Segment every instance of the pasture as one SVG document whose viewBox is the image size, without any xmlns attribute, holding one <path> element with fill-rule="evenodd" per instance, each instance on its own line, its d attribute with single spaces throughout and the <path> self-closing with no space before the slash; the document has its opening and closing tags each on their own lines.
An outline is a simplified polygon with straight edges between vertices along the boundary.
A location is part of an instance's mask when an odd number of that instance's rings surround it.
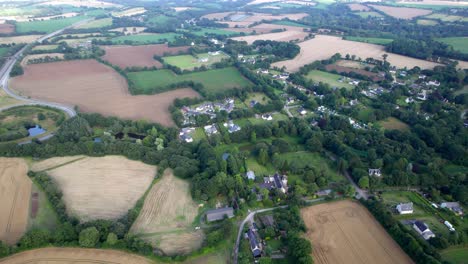
<svg viewBox="0 0 468 264">
<path fill-rule="evenodd" d="M 437 21 L 428 19 L 418 19 L 417 22 L 418 25 L 431 26 L 437 25 L 438 23 Z"/>
<path fill-rule="evenodd" d="M 59 19 L 46 20 L 40 21 L 22 22 L 18 22 L 15 24 L 17 33 L 40 32 L 46 33 L 50 33 L 71 25 L 87 18 L 83 16 L 76 16 L 74 17 L 65 18 Z"/>
<path fill-rule="evenodd" d="M 217 69 L 199 72 L 177 75 L 171 71 L 166 69 L 154 71 L 132 72 L 128 73 L 129 78 L 135 85 L 136 93 L 154 93 L 168 90 L 168 86 L 185 81 L 192 81 L 196 83 L 201 83 L 204 87 L 203 89 L 208 93 L 214 94 L 221 90 L 232 89 L 238 87 L 251 86 L 251 82 L 244 78 L 238 70 L 232 67 Z"/>
<path fill-rule="evenodd" d="M 29 65 L 26 66 L 24 75 L 13 78 L 10 84 L 12 88 L 21 94 L 31 97 L 78 107 L 83 112 L 99 113 L 108 116 L 117 116 L 124 119 L 145 120 L 161 123 L 163 125 L 170 126 L 174 124 L 168 109 L 175 98 L 198 97 L 197 93 L 191 89 L 180 89 L 152 96 L 143 95 L 137 96 L 130 95 L 128 91 L 128 85 L 125 79 L 110 67 L 93 60 L 71 61 Z M 55 72 L 54 78 L 50 78 L 50 72 Z M 93 92 L 93 96 L 88 95 Z"/>
<path fill-rule="evenodd" d="M 363 59 L 371 57 L 377 59 L 382 59 L 382 54 L 388 54 L 387 60 L 393 65 L 399 68 L 403 68 L 406 67 L 411 68 L 418 66 L 423 69 L 432 68 L 438 65 L 437 63 L 412 58 L 396 54 L 385 52 L 384 46 L 366 43 L 357 42 L 345 40 L 339 37 L 322 35 L 316 35 L 315 38 L 297 44 L 302 48 L 300 52 L 294 59 L 272 63 L 272 66 L 281 67 L 285 66 L 288 71 L 294 72 L 304 65 L 311 63 L 317 60 L 321 60 L 328 59 L 335 54 L 339 53 L 343 55 L 347 54 L 354 55 Z"/>
<path fill-rule="evenodd" d="M 146 9 L 142 7 L 135 7 L 137 8 L 133 8 L 127 9 L 122 11 L 112 12 L 112 16 L 117 17 L 121 17 L 132 16 L 142 14 L 146 12 Z"/>
<path fill-rule="evenodd" d="M 108 27 L 112 25 L 112 18 L 103 18 L 101 19 L 93 20 L 89 22 L 82 25 L 75 27 L 78 29 L 92 29 L 99 28 Z"/>
<path fill-rule="evenodd" d="M 410 127 L 405 123 L 393 117 L 390 117 L 386 119 L 379 122 L 380 125 L 386 130 L 392 130 L 409 131 L 410 129 Z"/>
<path fill-rule="evenodd" d="M 63 199 L 69 214 L 77 217 L 84 222 L 98 219 L 115 220 L 125 215 L 136 203 L 145 192 L 150 185 L 156 173 L 156 167 L 137 161 L 132 161 L 120 156 L 106 156 L 102 157 L 88 157 L 76 160 L 46 171 L 55 181 L 63 193 Z"/>
<path fill-rule="evenodd" d="M 139 45 L 148 44 L 154 44 L 170 42 L 174 41 L 176 37 L 178 37 L 181 35 L 174 33 L 164 33 L 160 34 L 146 33 L 142 33 L 140 34 L 121 36 L 119 36 L 111 39 L 111 41 L 115 44 L 135 44 Z"/>
<path fill-rule="evenodd" d="M 347 78 L 340 75 L 326 72 L 317 70 L 311 70 L 305 77 L 318 83 L 320 82 L 328 84 L 332 87 L 351 89 L 355 87 L 354 86 L 350 84 L 345 80 Z"/>
<path fill-rule="evenodd" d="M 190 187 L 188 182 L 178 178 L 173 175 L 172 170 L 167 169 L 157 182 L 153 186 L 147 196 L 140 214 L 130 229 L 130 233 L 137 235 L 149 242 L 160 250 L 166 255 L 187 254 L 199 248 L 203 241 L 203 232 L 200 230 L 196 231 L 192 224 L 195 220 L 198 214 L 198 205 L 191 199 Z"/>
<path fill-rule="evenodd" d="M 195 57 L 191 55 L 186 55 L 170 56 L 162 58 L 164 62 L 170 65 L 175 66 L 183 70 L 192 70 L 197 67 L 205 66 L 208 67 L 215 63 L 219 62 L 223 60 L 229 58 L 229 56 L 223 53 L 216 54 L 202 53 L 204 54 L 199 54 Z"/>
<path fill-rule="evenodd" d="M 18 104 L 22 101 L 19 101 L 7 95 L 6 94 L 3 89 L 1 90 L 0 91 L 0 108 L 1 108 L 14 105 L 17 104 Z"/>
<path fill-rule="evenodd" d="M 416 17 L 428 15 L 432 13 L 432 10 L 422 9 L 417 8 L 401 7 L 382 6 L 378 5 L 367 5 L 369 6 L 384 13 L 389 16 L 391 16 L 398 19 L 405 19 L 409 20 L 414 18 Z"/>
<path fill-rule="evenodd" d="M 433 13 L 435 14 L 432 14 L 424 17 L 427 18 L 432 19 L 436 19 L 445 22 L 468 22 L 468 18 L 467 17 L 452 15 L 443 14 L 437 13 Z"/>
<path fill-rule="evenodd" d="M 32 182 L 27 175 L 28 167 L 26 163 L 23 159 L 13 158 L 0 158 L 0 240 L 12 245 L 19 241 L 19 240 L 26 230 L 27 226 L 29 210 Z"/>
<path fill-rule="evenodd" d="M 21 36 L 4 37 L 0 37 L 0 44 L 17 44 L 24 43 L 28 44 L 33 42 L 37 40 L 42 35 L 25 35 Z"/>
<path fill-rule="evenodd" d="M 393 39 L 383 38 L 364 37 L 360 37 L 348 36 L 344 38 L 347 40 L 361 42 L 374 44 L 383 45 L 389 44 L 389 43 L 393 42 Z"/>
<path fill-rule="evenodd" d="M 329 263 L 340 264 L 372 264 L 376 263 L 389 264 L 411 264 L 413 262 L 399 246 L 365 208 L 356 202 L 345 200 L 336 202 L 326 203 L 308 207 L 301 209 L 301 215 L 308 229 L 305 237 L 310 240 L 313 246 L 313 253 L 314 262 L 318 264 L 325 264 Z"/>
<path fill-rule="evenodd" d="M 448 38 L 440 38 L 436 39 L 437 41 L 442 42 L 452 47 L 454 50 L 459 51 L 463 53 L 468 54 L 468 37 L 450 37 Z"/>
<path fill-rule="evenodd" d="M 152 57 L 155 55 L 162 56 L 169 54 L 176 54 L 182 52 L 187 52 L 189 47 L 186 46 L 182 47 L 168 47 L 167 44 L 156 44 L 154 45 L 130 46 L 105 46 L 101 47 L 105 50 L 105 55 L 101 58 L 104 60 L 123 69 L 130 67 L 160 67 L 163 65 Z"/>
<path fill-rule="evenodd" d="M 36 51 L 49 51 L 56 50 L 58 47 L 58 45 L 40 45 L 36 46 L 31 50 Z"/>
<path fill-rule="evenodd" d="M 245 41 L 249 44 L 252 44 L 254 41 L 259 40 L 264 40 L 281 41 L 285 42 L 294 41 L 301 41 L 305 39 L 305 37 L 307 37 L 309 33 L 301 31 L 284 31 L 282 32 L 274 33 L 270 33 L 257 35 L 243 36 L 232 38 L 232 40 L 241 41 Z"/>
<path fill-rule="evenodd" d="M 462 247 L 464 246 L 460 247 L 453 247 L 443 250 L 441 253 L 443 259 L 449 261 L 454 264 L 466 264 L 468 259 L 468 247 Z"/>
</svg>

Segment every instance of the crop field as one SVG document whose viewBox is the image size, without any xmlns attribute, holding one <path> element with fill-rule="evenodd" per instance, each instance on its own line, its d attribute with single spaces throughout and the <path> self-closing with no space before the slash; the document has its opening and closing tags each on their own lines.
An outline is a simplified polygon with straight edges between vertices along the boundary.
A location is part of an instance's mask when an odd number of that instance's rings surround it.
<svg viewBox="0 0 468 264">
<path fill-rule="evenodd" d="M 30 168 L 33 171 L 37 172 L 49 170 L 59 167 L 65 164 L 71 163 L 81 159 L 83 159 L 87 156 L 81 155 L 76 155 L 78 156 L 73 156 L 57 157 L 51 158 L 36 162 L 33 163 Z"/>
<path fill-rule="evenodd" d="M 74 248 L 57 248 L 51 247 L 49 248 L 45 248 L 26 251 L 22 252 L 0 260 L 0 264 L 26 264 L 24 263 L 33 264 L 54 263 L 67 264 L 85 263 L 108 264 L 151 264 L 153 262 L 143 257 L 121 251 L 113 250 L 94 249 Z"/>
<path fill-rule="evenodd" d="M 108 27 L 112 25 L 112 18 L 105 18 L 101 19 L 93 20 L 85 24 L 75 27 L 78 29 L 92 29 L 97 28 Z"/>
<path fill-rule="evenodd" d="M 196 232 L 192 224 L 198 214 L 198 206 L 192 199 L 188 182 L 178 178 L 173 175 L 172 171 L 168 168 L 151 189 L 146 198 L 142 210 L 130 230 L 131 233 L 139 235 L 145 240 L 153 244 L 166 255 L 183 254 L 187 254 L 199 248 L 203 241 L 203 232 L 200 230 Z"/>
<path fill-rule="evenodd" d="M 86 19 L 86 17 L 80 16 L 76 16 L 74 17 L 66 18 L 40 21 L 20 22 L 16 23 L 16 31 L 17 33 L 40 32 L 49 33 L 63 28 L 71 25 L 79 21 Z"/>
<path fill-rule="evenodd" d="M 130 46 L 106 46 L 102 47 L 105 51 L 105 55 L 101 58 L 106 61 L 123 69 L 127 67 L 154 67 L 152 66 L 160 67 L 163 65 L 158 61 L 153 58 L 154 55 L 161 56 L 168 54 L 176 54 L 182 52 L 187 52 L 189 47 L 168 47 L 167 44 L 156 44 L 154 45 Z"/>
<path fill-rule="evenodd" d="M 437 25 L 438 23 L 437 21 L 428 19 L 418 19 L 417 22 L 418 25 L 431 26 Z"/>
<path fill-rule="evenodd" d="M 393 117 L 390 117 L 386 119 L 379 122 L 379 123 L 384 129 L 388 130 L 392 130 L 409 131 L 410 127 L 405 123 Z"/>
<path fill-rule="evenodd" d="M 27 43 L 31 43 L 37 40 L 42 35 L 23 35 L 25 36 L 20 36 L 4 37 L 0 37 L 0 44 L 11 44 L 16 43 L 14 44 Z"/>
<path fill-rule="evenodd" d="M 54 50 L 58 48 L 58 45 L 40 45 L 36 46 L 31 50 L 36 51 L 38 50 L 43 51 L 47 51 Z"/>
<path fill-rule="evenodd" d="M 438 65 L 437 63 L 412 58 L 396 54 L 385 52 L 384 47 L 379 45 L 344 40 L 339 37 L 320 35 L 316 35 L 314 39 L 311 39 L 298 44 L 301 48 L 300 52 L 294 59 L 273 63 L 272 65 L 280 68 L 284 66 L 286 67 L 288 71 L 294 72 L 304 65 L 311 63 L 317 60 L 321 60 L 328 59 L 336 53 L 355 55 L 363 59 L 371 57 L 378 59 L 382 59 L 382 54 L 388 54 L 387 60 L 393 65 L 399 68 L 403 68 L 406 67 L 411 68 L 418 66 L 423 69 L 432 68 Z"/>
<path fill-rule="evenodd" d="M 452 15 L 442 14 L 436 13 L 424 17 L 426 18 L 433 19 L 437 19 L 442 21 L 445 22 L 454 22 L 458 21 L 463 22 L 468 22 L 468 18 L 467 17 Z"/>
<path fill-rule="evenodd" d="M 258 34 L 263 34 L 270 33 L 274 30 L 282 30 L 299 32 L 303 32 L 303 27 L 297 25 L 301 25 L 294 22 L 289 21 L 275 21 L 277 22 L 267 23 L 263 23 L 252 27 L 246 28 L 229 28 L 228 30 L 239 32 L 249 33 L 253 33 L 254 32 Z M 286 25 L 279 23 L 281 22 L 285 22 Z"/>
<path fill-rule="evenodd" d="M 102 8 L 119 7 L 120 5 L 103 1 L 95 0 L 52 0 L 50 1 L 42 2 L 37 5 L 53 5 L 51 6 L 60 5 L 68 5 L 78 7 L 84 6 L 89 7 Z"/>
<path fill-rule="evenodd" d="M 185 81 L 191 81 L 203 84 L 204 90 L 208 93 L 214 94 L 221 90 L 230 89 L 241 87 L 250 86 L 251 84 L 248 80 L 243 77 L 239 71 L 232 67 L 229 68 L 217 69 L 199 72 L 177 75 L 171 71 L 166 69 L 154 71 L 132 72 L 128 74 L 130 80 L 135 84 L 136 88 L 139 93 L 148 93 L 162 91 L 166 91 L 169 85 Z"/>
<path fill-rule="evenodd" d="M 420 1 L 402 1 L 397 3 L 399 4 L 415 6 L 418 6 L 425 7 L 423 6 L 432 7 L 430 8 L 439 6 L 440 8 L 451 7 L 466 7 L 468 6 L 468 2 L 464 1 L 460 1 L 434 0 L 424 0 Z"/>
<path fill-rule="evenodd" d="M 274 15 L 263 13 L 251 13 L 254 15 L 248 15 L 243 12 L 224 12 L 222 13 L 214 13 L 203 16 L 202 18 L 206 18 L 212 20 L 223 20 L 219 22 L 221 23 L 228 24 L 232 28 L 237 26 L 242 27 L 247 27 L 252 24 L 256 22 L 276 20 L 281 20 L 286 18 L 297 21 L 303 18 L 309 16 L 305 13 L 287 14 L 278 15 Z M 227 16 L 228 18 L 237 17 L 242 17 L 242 19 L 236 19 L 236 21 L 224 20 Z"/>
<path fill-rule="evenodd" d="M 301 209 L 301 215 L 308 229 L 305 237 L 310 240 L 313 246 L 313 254 L 314 262 L 318 264 L 326 264 L 330 263 L 337 264 L 372 264 L 377 263 L 398 264 L 413 263 L 413 262 L 383 228 L 364 207 L 357 203 L 347 200 L 329 203 L 326 203 L 308 207 Z"/>
<path fill-rule="evenodd" d="M 174 124 L 168 109 L 174 99 L 200 96 L 191 89 L 180 89 L 151 96 L 144 95 L 136 96 L 129 95 L 127 81 L 110 67 L 93 60 L 72 61 L 48 63 L 39 65 L 27 65 L 24 75 L 16 77 L 11 80 L 11 88 L 24 95 L 52 102 L 56 102 L 72 106 L 77 106 L 82 112 L 100 113 L 107 116 L 117 116 L 124 119 L 138 120 L 143 119 L 160 123 L 169 127 Z M 49 78 L 50 72 L 56 73 L 53 78 Z"/>
<path fill-rule="evenodd" d="M 385 45 L 390 43 L 393 42 L 393 39 L 383 38 L 362 37 L 347 36 L 346 39 L 347 40 L 361 42 L 375 44 L 381 45 Z"/>
<path fill-rule="evenodd" d="M 369 6 L 386 14 L 395 18 L 402 19 L 412 19 L 419 16 L 423 16 L 428 15 L 432 13 L 432 10 L 420 9 L 417 8 L 401 7 L 381 6 L 377 5 L 369 5 Z"/>
<path fill-rule="evenodd" d="M 305 77 L 316 82 L 320 82 L 328 84 L 332 87 L 334 87 L 350 89 L 354 88 L 354 86 L 345 81 L 338 81 L 341 79 L 345 79 L 343 76 L 331 73 L 321 71 L 317 70 L 311 70 Z"/>
<path fill-rule="evenodd" d="M 132 16 L 145 13 L 146 11 L 146 9 L 142 7 L 135 7 L 137 8 L 132 8 L 125 10 L 117 12 L 113 12 L 112 15 L 112 16 L 117 17 L 121 17 Z"/>
<path fill-rule="evenodd" d="M 132 161 L 120 156 L 106 156 L 104 157 L 89 157 L 76 160 L 48 170 L 47 172 L 56 182 L 63 193 L 63 199 L 69 214 L 77 217 L 84 222 L 99 219 L 117 219 L 125 215 L 136 203 L 150 185 L 156 173 L 156 168 L 138 161 Z"/>
<path fill-rule="evenodd" d="M 448 38 L 438 38 L 437 40 L 453 47 L 453 49 L 461 52 L 464 53 L 468 54 L 468 37 L 450 37 Z"/>
<path fill-rule="evenodd" d="M 136 44 L 140 45 L 147 44 L 154 44 L 170 42 L 174 41 L 176 37 L 180 36 L 180 34 L 172 33 L 153 34 L 151 33 L 144 33 L 140 34 L 130 35 L 116 37 L 112 39 L 112 42 L 116 44 L 127 44 L 127 42 Z"/>
<path fill-rule="evenodd" d="M 0 240 L 5 242 L 11 245 L 17 243 L 26 230 L 28 218 L 32 182 L 27 175 L 28 167 L 26 163 L 23 159 L 13 158 L 0 158 Z"/>
<path fill-rule="evenodd" d="M 252 44 L 254 41 L 259 40 L 264 40 L 281 41 L 285 42 L 294 41 L 302 41 L 308 34 L 307 32 L 299 31 L 285 31 L 283 32 L 274 33 L 262 34 L 258 35 L 244 36 L 232 38 L 233 40 L 240 41 L 245 41 L 249 44 Z"/>
<path fill-rule="evenodd" d="M 190 31 L 190 33 L 199 36 L 203 36 L 213 34 L 217 35 L 232 36 L 234 36 L 240 34 L 236 31 L 232 32 L 234 31 L 227 29 L 206 28 L 202 28 L 201 30 L 194 31 Z"/>
<path fill-rule="evenodd" d="M 13 33 L 15 30 L 15 26 L 11 24 L 3 23 L 1 24 L 0 25 L 0 34 L 4 34 Z"/>
<path fill-rule="evenodd" d="M 370 78 L 374 81 L 379 81 L 384 79 L 376 73 L 364 70 L 363 69 L 362 65 L 359 64 L 359 62 L 349 61 L 343 60 L 334 64 L 328 65 L 325 67 L 327 71 L 336 71 L 341 74 L 342 73 L 347 73 L 354 72 L 364 76 L 366 76 Z M 340 64 L 347 64 L 352 66 L 350 67 L 344 66 L 340 66 Z M 354 65 L 358 65 L 353 67 L 354 62 L 355 63 Z"/>
<path fill-rule="evenodd" d="M 364 5 L 355 3 L 350 4 L 346 5 L 352 10 L 350 11 L 368 11 L 372 10 L 368 7 Z"/>
<path fill-rule="evenodd" d="M 181 55 L 175 56 L 163 57 L 164 62 L 171 65 L 175 66 L 183 70 L 192 70 L 196 67 L 206 66 L 210 66 L 215 63 L 219 62 L 223 60 L 229 58 L 229 56 L 223 53 L 217 55 L 213 55 L 206 53 L 202 54 L 197 55 L 198 58 L 194 57 L 191 55 Z"/>
</svg>

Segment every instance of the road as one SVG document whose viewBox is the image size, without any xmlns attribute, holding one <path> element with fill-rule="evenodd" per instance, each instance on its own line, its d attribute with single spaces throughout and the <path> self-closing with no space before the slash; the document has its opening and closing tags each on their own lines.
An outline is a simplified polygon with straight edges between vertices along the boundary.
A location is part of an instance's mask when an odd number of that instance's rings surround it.
<svg viewBox="0 0 468 264">
<path fill-rule="evenodd" d="M 13 56 L 8 59 L 0 70 L 0 84 L 7 95 L 24 103 L 14 106 L 25 105 L 36 105 L 45 106 L 58 109 L 65 112 L 70 118 L 76 116 L 76 112 L 72 107 L 51 102 L 41 101 L 40 100 L 27 98 L 16 94 L 8 87 L 10 74 L 11 71 L 16 62 L 20 59 L 23 53 L 30 45 L 26 45 Z M 56 31 L 38 38 L 36 42 L 42 43 L 45 40 L 61 33 L 65 30 L 72 27 L 78 26 L 93 19 L 86 19 L 78 22 L 72 25 Z M 0 111 L 5 110 L 12 107 L 7 107 L 0 109 Z"/>
</svg>

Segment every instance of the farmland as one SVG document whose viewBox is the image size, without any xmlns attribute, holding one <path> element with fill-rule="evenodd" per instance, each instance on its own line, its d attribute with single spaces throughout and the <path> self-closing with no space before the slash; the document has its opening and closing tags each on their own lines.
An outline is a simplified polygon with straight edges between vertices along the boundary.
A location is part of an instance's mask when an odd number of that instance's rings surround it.
<svg viewBox="0 0 468 264">
<path fill-rule="evenodd" d="M 355 3 L 351 3 L 353 4 L 348 4 L 348 6 L 351 10 L 352 11 L 368 11 L 372 10 L 368 7 L 364 5 Z"/>
<path fill-rule="evenodd" d="M 452 37 L 448 38 L 441 38 L 437 39 L 437 40 L 453 47 L 453 49 L 461 52 L 464 53 L 468 54 L 468 37 Z"/>
<path fill-rule="evenodd" d="M 0 37 L 0 44 L 9 44 L 16 43 L 14 44 L 25 43 L 30 43 L 35 41 L 42 35 L 23 35 L 25 36 L 20 36 L 4 37 Z"/>
<path fill-rule="evenodd" d="M 301 214 L 304 221 L 309 230 L 306 234 L 306 238 L 310 240 L 313 245 L 313 255 L 315 262 L 319 264 L 332 263 L 340 264 L 341 263 L 357 264 L 374 263 L 413 263 L 412 261 L 386 232 L 367 210 L 356 202 L 346 200 L 337 202 L 322 204 L 305 208 L 301 210 Z"/>
<path fill-rule="evenodd" d="M 119 156 L 106 156 L 97 158 L 89 157 L 83 159 L 79 159 L 47 171 L 47 172 L 57 183 L 63 194 L 63 198 L 69 214 L 77 217 L 82 221 L 87 221 L 99 219 L 117 219 L 127 213 L 127 211 L 133 207 L 137 201 L 145 192 L 155 175 L 156 168 L 137 161 L 132 161 Z"/>
<path fill-rule="evenodd" d="M 64 59 L 64 54 L 62 53 L 47 53 L 43 54 L 36 54 L 28 55 L 24 57 L 21 63 L 22 66 L 26 66 L 24 65 L 29 64 L 35 63 L 36 60 L 42 60 L 47 58 L 59 60 L 60 59 Z"/>
<path fill-rule="evenodd" d="M 230 57 L 223 53 L 216 54 L 203 53 L 205 54 L 198 54 L 196 58 L 191 55 L 181 55 L 175 56 L 163 57 L 164 62 L 171 65 L 175 66 L 183 70 L 192 70 L 196 67 L 206 66 L 210 66 L 215 63 L 219 62 L 223 59 L 229 58 Z"/>
<path fill-rule="evenodd" d="M 198 97 L 197 93 L 190 89 L 180 89 L 153 96 L 131 96 L 128 92 L 128 87 L 125 79 L 111 68 L 92 60 L 82 60 L 78 61 L 57 62 L 44 64 L 28 65 L 25 69 L 25 74 L 11 80 L 11 87 L 22 94 L 34 98 L 71 105 L 75 105 L 84 112 L 100 113 L 107 116 L 117 116 L 123 118 L 136 120 L 141 119 L 157 122 L 169 126 L 174 125 L 168 109 L 175 98 L 190 97 Z M 47 73 L 56 72 L 55 78 L 50 78 Z M 93 96 L 89 96 L 89 92 L 93 92 Z"/>
<path fill-rule="evenodd" d="M 460 21 L 467 22 L 468 20 L 468 18 L 462 16 L 450 15 L 443 14 L 437 13 L 432 14 L 427 16 L 425 16 L 425 18 L 434 19 L 440 20 L 444 22 L 453 22 Z"/>
<path fill-rule="evenodd" d="M 105 18 L 101 19 L 93 20 L 85 24 L 81 25 L 76 28 L 80 29 L 92 29 L 97 28 L 108 27 L 112 25 L 112 18 Z"/>
<path fill-rule="evenodd" d="M 313 70 L 306 75 L 306 78 L 312 80 L 316 82 L 320 82 L 328 84 L 333 87 L 352 89 L 354 86 L 350 84 L 342 79 L 346 79 L 343 76 L 326 72 L 315 70 Z"/>
<path fill-rule="evenodd" d="M 369 6 L 386 14 L 395 18 L 402 19 L 412 19 L 419 16 L 423 16 L 431 14 L 432 12 L 431 10 L 421 9 L 416 8 L 400 7 L 381 6 L 375 5 L 369 5 Z"/>
<path fill-rule="evenodd" d="M 232 28 L 236 27 L 236 25 L 242 27 L 247 27 L 254 23 L 263 21 L 280 20 L 287 18 L 291 20 L 296 20 L 297 22 L 308 15 L 304 13 L 290 14 L 274 15 L 263 13 L 257 13 L 247 14 L 243 12 L 224 12 L 222 13 L 214 13 L 203 16 L 202 18 L 205 18 L 215 20 L 221 20 L 220 23 L 228 24 Z M 226 16 L 229 19 L 225 20 Z"/>
<path fill-rule="evenodd" d="M 272 65 L 280 68 L 284 66 L 290 71 L 295 72 L 302 66 L 315 61 L 318 60 L 328 59 L 336 53 L 355 55 L 363 59 L 370 57 L 381 59 L 384 53 L 389 54 L 387 59 L 391 64 L 401 68 L 418 66 L 422 68 L 432 68 L 439 64 L 431 62 L 412 58 L 396 54 L 385 52 L 384 47 L 379 45 L 344 40 L 339 37 L 322 35 L 318 35 L 313 39 L 311 39 L 298 44 L 301 48 L 300 53 L 294 59 L 273 63 Z"/>
<path fill-rule="evenodd" d="M 195 219 L 198 213 L 198 205 L 192 200 L 189 187 L 189 183 L 174 176 L 171 170 L 166 170 L 159 180 L 153 186 L 147 196 L 140 214 L 134 223 L 130 231 L 132 233 L 140 236 L 145 240 L 153 244 L 166 255 L 187 254 L 199 248 L 203 240 L 203 232 L 194 230 L 192 223 Z"/>
<path fill-rule="evenodd" d="M 249 44 L 252 44 L 254 41 L 259 40 L 263 40 L 282 41 L 286 42 L 294 40 L 301 41 L 309 34 L 307 32 L 299 31 L 285 31 L 283 32 L 274 33 L 262 34 L 258 35 L 244 36 L 232 38 L 233 40 L 240 41 L 245 41 Z"/>
<path fill-rule="evenodd" d="M 363 18 L 374 17 L 384 17 L 381 14 L 373 11 L 367 11 L 365 12 L 359 12 L 354 14 L 356 14 Z"/>
<path fill-rule="evenodd" d="M 116 44 L 123 44 L 132 43 L 140 45 L 147 44 L 153 44 L 170 42 L 174 41 L 176 37 L 180 36 L 179 34 L 173 33 L 151 34 L 153 33 L 140 33 L 142 34 L 129 35 L 116 37 L 112 39 L 112 42 Z"/>
<path fill-rule="evenodd" d="M 361 42 L 375 44 L 381 45 L 385 45 L 392 42 L 393 40 L 394 39 L 379 38 L 363 37 L 359 37 L 347 36 L 346 39 L 347 40 Z"/>
<path fill-rule="evenodd" d="M 418 25 L 433 26 L 438 24 L 438 22 L 434 20 L 424 19 L 418 19 L 417 22 Z"/>
<path fill-rule="evenodd" d="M 0 108 L 8 106 L 12 106 L 13 105 L 18 104 L 21 102 L 17 100 L 5 94 L 6 93 L 2 90 L 0 90 Z"/>
<path fill-rule="evenodd" d="M 386 119 L 379 122 L 379 123 L 384 129 L 388 130 L 392 130 L 409 131 L 410 127 L 405 123 L 393 117 L 390 117 Z"/>
<path fill-rule="evenodd" d="M 251 85 L 249 81 L 243 77 L 237 69 L 233 68 L 225 68 L 221 69 L 217 69 L 206 71 L 178 75 L 167 69 L 154 71 L 134 72 L 128 73 L 129 78 L 135 85 L 137 93 L 152 93 L 162 91 L 166 91 L 169 85 L 178 83 L 184 81 L 191 81 L 203 84 L 204 90 L 208 93 L 215 93 L 221 90 L 228 89 L 232 89 L 238 87 L 243 87 Z"/>
<path fill-rule="evenodd" d="M 113 12 L 112 15 L 112 16 L 117 17 L 134 16 L 135 15 L 142 14 L 146 12 L 146 9 L 142 7 L 135 7 L 137 8 L 132 8 L 117 12 Z"/>
<path fill-rule="evenodd" d="M 26 230 L 29 211 L 29 206 L 32 182 L 28 177 L 27 174 L 28 167 L 24 160 L 15 158 L 0 158 L 0 200 L 2 201 L 0 204 L 0 240 L 5 242 L 8 244 L 15 244 L 19 240 Z"/>
<path fill-rule="evenodd" d="M 16 30 L 15 29 L 14 25 L 5 23 L 1 23 L 0 26 L 0 34 L 5 34 L 12 33 Z"/>
<path fill-rule="evenodd" d="M 468 263 L 466 262 L 468 258 L 468 247 L 465 247 L 461 246 L 463 247 L 451 248 L 447 249 L 441 252 L 442 258 L 449 261 L 454 264 L 464 264 Z"/>
<path fill-rule="evenodd" d="M 39 21 L 23 22 L 16 22 L 16 31 L 17 33 L 40 32 L 49 33 L 63 28 L 71 25 L 79 21 L 86 19 L 86 17 L 80 16 L 66 18 L 60 19 L 56 19 Z"/>
<path fill-rule="evenodd" d="M 54 50 L 58 48 L 58 45 L 37 45 L 39 46 L 35 46 L 32 50 L 36 51 L 38 50 L 43 51 L 47 51 Z"/>
<path fill-rule="evenodd" d="M 168 54 L 176 54 L 180 52 L 187 52 L 189 47 L 168 47 L 167 44 L 157 44 L 155 45 L 129 46 L 104 46 L 103 48 L 106 53 L 102 58 L 110 63 L 119 67 L 123 69 L 127 67 L 162 67 L 161 63 L 153 58 L 154 55 L 161 56 Z"/>
</svg>

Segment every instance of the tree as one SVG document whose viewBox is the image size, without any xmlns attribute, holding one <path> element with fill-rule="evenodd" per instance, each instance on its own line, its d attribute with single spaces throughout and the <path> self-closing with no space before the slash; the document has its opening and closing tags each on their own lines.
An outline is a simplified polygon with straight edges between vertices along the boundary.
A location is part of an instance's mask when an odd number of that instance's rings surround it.
<svg viewBox="0 0 468 264">
<path fill-rule="evenodd" d="M 361 187 L 359 188 L 368 189 L 369 187 L 369 177 L 367 176 L 363 176 L 365 177 L 361 177 L 359 180 L 358 185 Z"/>
<path fill-rule="evenodd" d="M 83 247 L 87 247 L 90 248 L 95 247 L 99 240 L 100 235 L 99 232 L 96 228 L 97 227 L 88 227 L 80 232 L 79 237 L 79 245 Z"/>
<path fill-rule="evenodd" d="M 266 150 L 262 148 L 263 149 L 260 149 L 258 157 L 258 163 L 262 165 L 266 165 L 266 164 L 268 160 L 268 154 Z"/>
<path fill-rule="evenodd" d="M 109 245 L 115 245 L 118 241 L 117 235 L 113 233 L 109 233 L 107 237 L 106 242 Z"/>
</svg>

